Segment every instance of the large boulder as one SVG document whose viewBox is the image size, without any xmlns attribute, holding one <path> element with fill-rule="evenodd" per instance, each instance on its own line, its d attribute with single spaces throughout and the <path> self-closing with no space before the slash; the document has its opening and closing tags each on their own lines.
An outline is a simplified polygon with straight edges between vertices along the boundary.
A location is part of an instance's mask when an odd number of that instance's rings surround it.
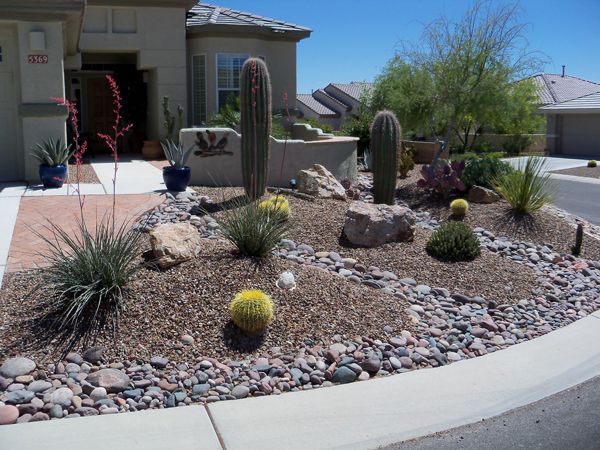
<svg viewBox="0 0 600 450">
<path fill-rule="evenodd" d="M 475 203 L 482 203 L 486 204 L 493 203 L 499 200 L 500 196 L 492 190 L 479 186 L 473 186 L 470 190 L 468 196 L 468 201 Z"/>
<path fill-rule="evenodd" d="M 28 358 L 22 357 L 16 357 L 6 360 L 0 367 L 0 376 L 8 378 L 15 378 L 22 375 L 26 375 L 32 372 L 36 367 L 36 363 L 32 360 Z"/>
<path fill-rule="evenodd" d="M 191 260 L 199 255 L 200 249 L 201 239 L 197 229 L 192 225 L 188 223 L 177 223 L 173 224 L 164 224 L 157 227 L 150 231 L 150 241 L 155 260 L 162 269 L 167 269 L 183 262 Z"/>
<path fill-rule="evenodd" d="M 337 179 L 323 166 L 318 164 L 314 164 L 313 168 L 300 171 L 297 176 L 297 188 L 299 192 L 322 198 L 332 198 L 342 200 L 346 200 L 346 191 Z"/>
<path fill-rule="evenodd" d="M 350 206 L 347 212 L 343 232 L 348 241 L 356 246 L 372 248 L 390 242 L 399 242 L 412 240 L 414 234 L 416 215 L 411 209 L 397 205 L 373 204 L 355 200 Z"/>
</svg>

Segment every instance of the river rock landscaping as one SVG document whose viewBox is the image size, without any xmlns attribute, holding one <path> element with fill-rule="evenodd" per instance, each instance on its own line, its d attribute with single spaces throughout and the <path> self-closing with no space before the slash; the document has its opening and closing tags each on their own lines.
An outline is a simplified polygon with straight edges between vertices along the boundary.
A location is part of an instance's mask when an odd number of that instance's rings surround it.
<svg viewBox="0 0 600 450">
<path fill-rule="evenodd" d="M 5 362 L 0 366 L 0 424 L 96 415 L 252 397 L 318 388 L 447 364 L 497 351 L 552 331 L 600 309 L 600 245 L 590 237 L 585 240 L 584 257 L 571 256 L 566 249 L 572 239 L 573 226 L 550 212 L 541 212 L 537 229 L 529 228 L 505 235 L 490 216 L 507 207 L 502 201 L 490 204 L 473 204 L 464 222 L 472 226 L 482 248 L 481 256 L 470 262 L 444 263 L 429 256 L 423 248 L 433 230 L 448 219 L 447 201 L 417 207 L 418 194 L 413 193 L 414 178 L 399 180 L 397 200 L 400 208 L 413 207 L 412 241 L 387 243 L 373 248 L 353 247 L 342 234 L 350 201 L 287 195 L 293 219 L 293 230 L 266 261 L 237 257 L 224 239 L 218 221 L 222 204 L 243 192 L 235 188 L 195 188 L 195 192 L 167 196 L 167 201 L 141 218 L 137 227 L 147 232 L 164 223 L 192 224 L 200 236 L 188 261 L 163 271 L 148 267 L 137 274 L 126 289 L 127 307 L 115 338 L 108 329 L 94 337 L 93 343 L 80 343 L 65 353 L 60 341 L 39 330 L 39 307 L 44 291 L 31 292 L 37 281 L 36 271 L 8 275 L 0 295 L 0 355 Z M 226 307 L 235 293 L 249 286 L 270 293 L 276 305 L 275 319 L 263 335 L 247 337 L 230 322 Z M 370 176 L 362 173 L 352 197 L 372 202 Z M 280 289 L 275 284 L 283 272 L 292 272 L 296 289 Z M 151 250 L 147 239 L 143 248 Z"/>
</svg>

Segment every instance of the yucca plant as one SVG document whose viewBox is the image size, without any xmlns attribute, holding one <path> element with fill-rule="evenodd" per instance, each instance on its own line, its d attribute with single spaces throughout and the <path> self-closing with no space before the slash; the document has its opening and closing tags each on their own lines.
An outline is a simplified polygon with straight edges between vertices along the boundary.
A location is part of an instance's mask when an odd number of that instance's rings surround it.
<svg viewBox="0 0 600 450">
<path fill-rule="evenodd" d="M 49 139 L 37 144 L 30 150 L 32 151 L 31 155 L 41 163 L 39 164 L 53 167 L 66 164 L 76 150 L 71 150 L 71 145 L 67 145 L 59 138 L 55 140 Z"/>
<path fill-rule="evenodd" d="M 196 145 L 191 146 L 188 150 L 184 150 L 181 142 L 177 143 L 168 138 L 165 142 L 160 142 L 168 162 L 173 167 L 179 169 L 185 167 L 188 159 L 195 146 Z"/>
<path fill-rule="evenodd" d="M 237 249 L 240 255 L 254 257 L 266 257 L 280 242 L 288 233 L 290 229 L 288 210 L 278 208 L 274 203 L 267 207 L 261 207 L 258 201 L 251 201 L 247 198 L 231 201 L 231 207 L 223 211 L 221 215 L 217 215 L 215 219 L 219 225 L 225 238 L 229 240 Z"/>
<path fill-rule="evenodd" d="M 553 188 L 550 176 L 546 171 L 546 165 L 544 159 L 537 157 L 529 157 L 524 164 L 521 162 L 516 171 L 507 173 L 495 179 L 493 183 L 495 189 L 511 206 L 514 211 L 521 214 L 529 214 L 539 210 L 551 201 Z"/>
</svg>

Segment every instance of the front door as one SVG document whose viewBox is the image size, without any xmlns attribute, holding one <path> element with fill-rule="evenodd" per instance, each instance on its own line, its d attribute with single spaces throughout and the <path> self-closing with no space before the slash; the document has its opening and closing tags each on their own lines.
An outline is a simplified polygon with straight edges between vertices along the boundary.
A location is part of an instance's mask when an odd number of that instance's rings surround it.
<svg viewBox="0 0 600 450">
<path fill-rule="evenodd" d="M 0 137 L 0 182 L 13 181 L 20 179 L 18 156 L 18 146 L 16 112 L 16 105 L 14 71 L 14 61 L 16 60 L 13 53 L 14 49 L 11 38 L 0 30 Z"/>
<path fill-rule="evenodd" d="M 108 150 L 101 140 L 97 138 L 97 133 L 103 133 L 107 134 L 111 132 L 114 119 L 111 91 L 107 82 L 104 77 L 92 78 L 88 78 L 86 87 L 88 129 L 91 135 L 90 144 L 92 152 L 104 152 Z"/>
</svg>

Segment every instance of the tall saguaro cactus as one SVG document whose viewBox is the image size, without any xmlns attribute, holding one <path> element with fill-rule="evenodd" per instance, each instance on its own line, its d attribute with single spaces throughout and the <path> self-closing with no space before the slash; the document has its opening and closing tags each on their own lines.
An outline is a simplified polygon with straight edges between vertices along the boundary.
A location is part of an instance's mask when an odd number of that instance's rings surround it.
<svg viewBox="0 0 600 450">
<path fill-rule="evenodd" d="M 243 65 L 240 77 L 241 142 L 242 174 L 243 183 L 247 196 L 253 200 L 258 198 L 264 194 L 267 182 L 270 147 L 270 136 L 272 123 L 271 100 L 271 86 L 269 73 L 266 65 L 260 58 L 250 58 Z"/>
<path fill-rule="evenodd" d="M 373 184 L 374 202 L 378 204 L 386 204 L 393 205 L 394 201 L 396 184 L 398 151 L 400 150 L 401 128 L 396 116 L 391 111 L 381 111 L 375 117 L 371 130 L 371 163 L 373 175 Z"/>
</svg>

